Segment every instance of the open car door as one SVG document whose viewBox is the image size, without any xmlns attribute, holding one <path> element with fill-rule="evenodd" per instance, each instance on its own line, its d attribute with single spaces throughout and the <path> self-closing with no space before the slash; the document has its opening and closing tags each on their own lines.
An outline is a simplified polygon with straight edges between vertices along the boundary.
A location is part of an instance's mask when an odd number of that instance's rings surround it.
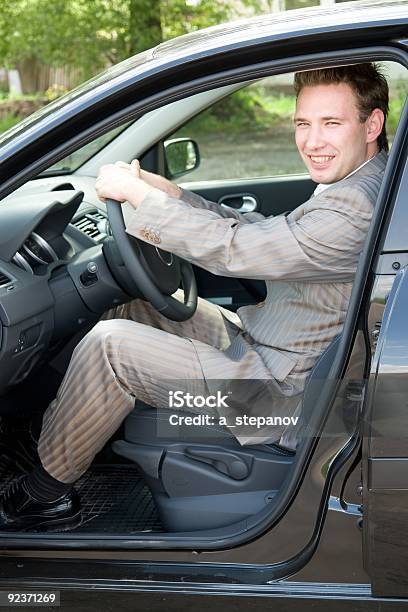
<svg viewBox="0 0 408 612">
<path fill-rule="evenodd" d="M 369 330 L 375 350 L 372 363 L 368 391 L 363 450 L 363 539 L 365 568 L 371 579 L 373 595 L 379 596 L 408 597 L 408 328 L 407 323 L 408 301 L 408 239 L 406 234 L 408 181 L 407 164 L 396 195 L 396 202 L 381 255 L 377 264 L 377 273 L 369 316 Z"/>
</svg>

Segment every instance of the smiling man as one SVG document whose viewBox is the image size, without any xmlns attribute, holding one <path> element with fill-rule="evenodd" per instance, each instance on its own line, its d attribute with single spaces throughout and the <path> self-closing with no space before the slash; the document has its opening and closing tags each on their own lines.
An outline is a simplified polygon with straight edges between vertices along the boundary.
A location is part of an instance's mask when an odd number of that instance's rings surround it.
<svg viewBox="0 0 408 612">
<path fill-rule="evenodd" d="M 386 164 L 388 147 L 384 123 L 388 110 L 388 89 L 386 80 L 373 63 L 296 73 L 295 82 L 297 101 L 295 120 L 296 144 L 317 188 L 311 198 L 287 215 L 265 218 L 259 213 L 242 214 L 222 208 L 178 187 L 161 177 L 142 171 L 135 160 L 131 165 L 122 162 L 102 168 L 95 186 L 100 199 L 128 200 L 135 209 L 127 229 L 130 234 L 176 254 L 218 275 L 266 280 L 267 298 L 263 304 L 246 306 L 233 313 L 200 299 L 195 316 L 181 324 L 170 321 L 140 299 L 113 309 L 78 343 L 58 394 L 45 413 L 38 447 L 40 460 L 35 470 L 12 485 L 0 501 L 0 528 L 7 530 L 39 528 L 69 529 L 80 520 L 80 503 L 72 486 L 134 406 L 135 396 L 154 407 L 169 407 L 169 394 L 178 380 L 181 392 L 188 393 L 193 382 L 203 394 L 208 393 L 210 383 L 219 380 L 245 381 L 232 396 L 231 413 L 245 422 L 232 431 L 243 445 L 274 441 L 296 449 L 296 431 L 272 426 L 252 427 L 244 417 L 256 417 L 256 423 L 267 423 L 270 416 L 292 417 L 297 414 L 306 380 L 319 355 L 342 330 L 360 253 L 368 230 Z"/>
<path fill-rule="evenodd" d="M 298 73 L 295 78 L 295 88 L 297 95 L 297 103 L 294 121 L 296 130 L 296 143 L 300 154 L 313 180 L 325 186 L 340 181 L 372 158 L 380 150 L 387 150 L 384 126 L 377 143 L 377 132 L 384 123 L 385 104 L 384 93 L 378 85 L 370 87 L 365 94 L 362 86 L 358 87 L 358 67 L 355 66 L 353 75 L 356 80 L 347 79 L 343 81 L 337 82 L 338 69 Z M 361 71 L 360 81 L 365 77 Z"/>
</svg>

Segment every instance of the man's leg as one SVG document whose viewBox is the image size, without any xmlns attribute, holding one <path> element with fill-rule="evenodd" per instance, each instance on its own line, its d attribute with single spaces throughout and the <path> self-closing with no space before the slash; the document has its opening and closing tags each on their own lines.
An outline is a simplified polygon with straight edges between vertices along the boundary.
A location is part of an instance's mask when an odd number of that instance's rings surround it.
<svg viewBox="0 0 408 612">
<path fill-rule="evenodd" d="M 190 340 L 132 321 L 115 319 L 99 322 L 76 347 L 67 372 L 56 398 L 45 413 L 38 449 L 42 465 L 53 478 L 65 483 L 74 483 L 89 466 L 95 455 L 104 445 L 134 407 L 135 397 L 154 407 L 168 406 L 168 390 L 176 388 L 187 391 L 190 385 L 196 387 L 202 383 L 204 393 L 203 373 L 194 346 Z"/>
<path fill-rule="evenodd" d="M 108 320 L 112 316 L 139 318 L 156 326 L 192 336 L 196 339 L 209 340 L 220 348 L 225 348 L 240 329 L 223 317 L 219 308 L 202 300 L 193 319 L 181 324 L 168 321 L 147 304 L 138 300 L 108 313 L 76 347 L 66 374 L 55 399 L 46 411 L 39 443 L 41 463 L 16 491 L 0 502 L 0 528 L 30 528 L 30 518 L 17 516 L 15 502 L 27 501 L 27 491 L 34 503 L 35 516 L 41 514 L 37 503 L 47 506 L 43 523 L 62 521 L 78 510 L 78 502 L 68 498 L 73 495 L 71 484 L 87 469 L 93 458 L 132 409 L 135 396 L 154 406 L 166 405 L 168 398 L 168 383 L 177 380 L 177 387 L 194 380 L 194 389 L 203 379 L 202 370 L 193 344 L 187 337 L 181 337 L 128 320 Z M 62 506 L 67 512 L 59 512 Z M 54 502 L 56 513 L 51 507 Z"/>
<path fill-rule="evenodd" d="M 190 337 L 218 349 L 226 348 L 240 328 L 226 319 L 222 309 L 200 298 L 193 318 L 180 323 L 169 320 L 143 300 L 135 300 L 110 310 L 102 317 L 100 322 L 87 334 L 74 351 L 70 365 L 56 397 L 44 415 L 43 426 L 38 447 L 41 462 L 46 471 L 57 480 L 68 483 L 75 482 L 88 467 L 96 453 L 100 450 L 134 407 L 135 397 L 154 407 L 168 406 L 168 391 L 176 385 L 180 390 L 191 381 L 196 393 L 203 378 L 202 369 Z M 182 300 L 182 294 L 179 290 L 178 297 Z M 237 315 L 226 313 L 231 318 Z"/>
<path fill-rule="evenodd" d="M 239 331 L 241 327 L 241 323 L 237 314 L 199 297 L 196 311 L 190 319 L 182 322 L 172 321 L 156 310 L 149 302 L 139 299 L 134 300 L 106 311 L 100 320 L 121 319 L 132 320 L 183 337 L 194 339 L 219 349 L 224 349 L 228 347 L 232 339 Z M 173 296 L 183 302 L 183 292 L 179 289 Z"/>
</svg>

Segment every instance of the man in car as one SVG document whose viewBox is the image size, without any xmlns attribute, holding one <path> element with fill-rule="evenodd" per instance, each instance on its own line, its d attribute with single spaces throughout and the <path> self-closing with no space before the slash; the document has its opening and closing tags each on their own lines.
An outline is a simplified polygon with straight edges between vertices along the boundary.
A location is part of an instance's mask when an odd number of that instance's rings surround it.
<svg viewBox="0 0 408 612">
<path fill-rule="evenodd" d="M 312 197 L 289 214 L 266 218 L 257 213 L 240 214 L 220 207 L 182 189 L 163 178 L 140 170 L 137 161 L 103 166 L 95 184 L 99 198 L 130 202 L 135 209 L 127 227 L 128 233 L 178 255 L 218 275 L 266 280 L 267 292 L 265 303 L 243 307 L 235 314 L 200 299 L 195 316 L 183 323 L 170 322 L 145 301 L 135 300 L 108 312 L 77 346 L 57 396 L 45 412 L 38 448 L 40 461 L 37 468 L 11 485 L 0 501 L 0 529 L 71 529 L 80 519 L 80 503 L 72 484 L 85 472 L 94 457 L 134 407 L 135 397 L 154 407 L 169 407 L 169 391 L 177 380 L 182 392 L 194 388 L 208 393 L 210 380 L 269 381 L 273 401 L 264 403 L 259 414 L 295 414 L 307 378 L 319 355 L 342 330 L 355 273 L 383 176 L 388 148 L 385 125 L 388 108 L 388 84 L 374 64 L 366 64 L 302 72 L 295 74 L 296 110 L 294 119 L 296 142 L 300 155 L 317 186 Z M 295 448 L 296 442 L 281 428 L 241 428 L 232 430 L 243 445 L 275 440 Z M 256 407 L 235 397 L 240 410 L 250 414 Z"/>
</svg>

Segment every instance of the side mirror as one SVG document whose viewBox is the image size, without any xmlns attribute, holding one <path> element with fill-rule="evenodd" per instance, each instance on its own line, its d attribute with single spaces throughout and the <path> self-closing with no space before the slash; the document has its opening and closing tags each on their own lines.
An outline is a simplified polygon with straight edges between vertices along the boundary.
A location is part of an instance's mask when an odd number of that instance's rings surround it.
<svg viewBox="0 0 408 612">
<path fill-rule="evenodd" d="M 198 146 L 196 142 L 188 138 L 178 138 L 165 141 L 164 144 L 164 148 L 167 172 L 166 171 L 167 178 L 175 178 L 180 176 L 197 168 L 200 163 L 200 156 Z"/>
</svg>

